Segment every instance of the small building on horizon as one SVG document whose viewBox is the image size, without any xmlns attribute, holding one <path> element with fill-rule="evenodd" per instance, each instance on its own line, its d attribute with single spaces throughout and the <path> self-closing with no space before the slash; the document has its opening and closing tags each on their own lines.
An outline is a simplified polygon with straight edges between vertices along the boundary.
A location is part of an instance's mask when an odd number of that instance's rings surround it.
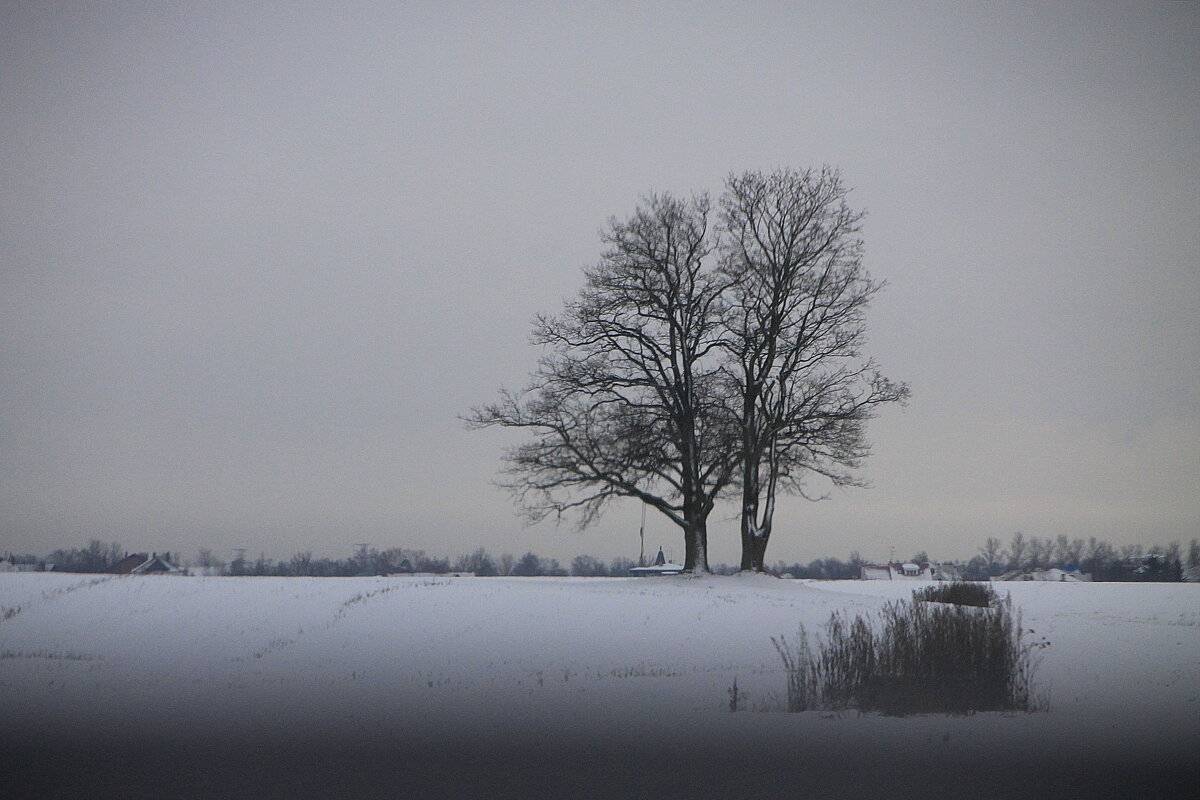
<svg viewBox="0 0 1200 800">
<path fill-rule="evenodd" d="M 631 577 L 644 577 L 664 575 L 673 575 L 681 573 L 684 569 L 683 565 L 676 564 L 668 561 L 665 556 L 661 545 L 654 561 L 650 566 L 643 566 L 630 568 L 629 573 Z"/>
<path fill-rule="evenodd" d="M 127 554 L 110 569 L 111 573 L 121 575 L 125 574 L 136 575 L 158 574 L 171 575 L 186 575 L 187 571 L 171 562 L 169 552 L 161 554 L 155 552 L 150 554 L 142 553 Z"/>
<path fill-rule="evenodd" d="M 865 580 L 939 580 L 936 569 L 941 565 L 935 565 L 928 562 L 891 562 L 882 565 L 864 564 L 860 569 L 860 579 Z"/>
</svg>

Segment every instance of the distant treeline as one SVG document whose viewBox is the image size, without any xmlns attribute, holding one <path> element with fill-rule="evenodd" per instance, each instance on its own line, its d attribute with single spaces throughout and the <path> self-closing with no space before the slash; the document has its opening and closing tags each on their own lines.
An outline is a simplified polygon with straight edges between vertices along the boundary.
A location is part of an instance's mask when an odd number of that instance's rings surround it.
<svg viewBox="0 0 1200 800">
<path fill-rule="evenodd" d="M 311 551 L 300 552 L 285 560 L 274 560 L 261 554 L 256 558 L 237 557 L 227 561 L 217 558 L 211 549 L 201 548 L 196 557 L 177 565 L 195 568 L 208 574 L 241 576 L 318 577 L 343 577 L 393 574 L 410 572 L 439 574 L 472 573 L 478 576 L 628 576 L 630 568 L 638 566 L 635 560 L 618 557 L 609 562 L 587 555 L 576 556 L 567 569 L 556 559 L 541 557 L 530 551 L 519 557 L 506 553 L 495 557 L 482 547 L 456 558 L 432 556 L 421 550 L 394 548 L 385 550 L 363 549 L 348 558 L 336 559 L 314 557 Z M 55 551 L 44 558 L 33 555 L 7 555 L 3 560 L 11 564 L 29 566 L 40 571 L 48 570 L 77 573 L 102 573 L 111 571 L 117 563 L 130 554 L 118 543 L 105 543 L 93 538 L 86 547 Z"/>
<path fill-rule="evenodd" d="M 211 549 L 201 548 L 196 557 L 182 564 L 214 575 L 303 577 L 341 577 L 414 573 L 472 573 L 477 576 L 542 576 L 627 577 L 637 561 L 619 556 L 607 562 L 589 555 L 577 555 L 566 568 L 557 560 L 528 552 L 519 557 L 508 553 L 494 556 L 482 547 L 456 558 L 430 556 L 423 551 L 405 548 L 385 549 L 364 548 L 344 559 L 315 558 L 311 551 L 300 552 L 285 560 L 273 560 L 261 554 L 255 559 L 239 557 L 227 562 L 215 557 Z M 1178 542 L 1146 548 L 1138 544 L 1116 548 L 1104 540 L 1061 537 L 1053 539 L 1015 533 L 1006 546 L 996 537 L 988 537 L 976 556 L 956 566 L 965 580 L 986 580 L 1015 570 L 1030 571 L 1057 568 L 1089 573 L 1094 581 L 1179 581 L 1200 569 L 1200 540 L 1192 539 L 1186 550 Z M 5 557 L 3 561 L 36 569 L 83 573 L 108 573 L 128 553 L 116 542 L 107 544 L 94 539 L 84 548 L 57 550 L 43 558 L 30 555 Z M 818 558 L 805 565 L 778 561 L 770 571 L 779 576 L 826 580 L 859 579 L 865 561 L 856 550 L 846 559 Z M 937 563 L 924 551 L 913 554 L 909 560 L 918 563 Z M 717 563 L 712 571 L 727 575 L 737 572 L 737 567 Z"/>
<path fill-rule="evenodd" d="M 1076 569 L 1091 576 L 1095 581 L 1179 581 L 1184 579 L 1186 569 L 1200 568 L 1200 540 L 1192 539 L 1185 551 L 1178 541 L 1146 548 L 1139 544 L 1114 547 L 1109 542 L 1090 537 L 1086 540 L 1059 535 L 1055 539 L 1032 536 L 1027 538 L 1021 533 L 1014 533 L 1006 548 L 996 537 L 989 537 L 976 555 L 965 566 L 964 577 L 983 579 L 1015 570 Z"/>
<path fill-rule="evenodd" d="M 1095 537 L 1071 539 L 1064 535 L 1054 538 L 1026 537 L 1020 532 L 1013 534 L 1007 546 L 995 537 L 988 537 L 978 553 L 966 562 L 955 562 L 963 580 L 985 580 L 1015 571 L 1034 571 L 1056 568 L 1089 574 L 1094 581 L 1147 581 L 1168 582 L 1184 580 L 1188 570 L 1200 570 L 1200 540 L 1192 539 L 1185 551 L 1179 542 L 1154 546 L 1128 545 L 1117 548 Z M 777 562 L 772 570 L 777 575 L 789 574 L 797 578 L 824 579 L 851 579 L 860 577 L 860 569 L 866 562 L 854 551 L 847 561 L 831 558 L 813 560 L 806 565 Z M 908 560 L 915 563 L 938 563 L 922 550 Z"/>
</svg>

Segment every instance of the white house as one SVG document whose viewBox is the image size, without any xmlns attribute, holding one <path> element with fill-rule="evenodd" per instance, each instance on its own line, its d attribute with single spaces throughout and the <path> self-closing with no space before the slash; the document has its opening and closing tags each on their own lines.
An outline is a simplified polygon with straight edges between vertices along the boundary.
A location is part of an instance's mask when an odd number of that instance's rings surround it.
<svg viewBox="0 0 1200 800">
<path fill-rule="evenodd" d="M 861 580 L 936 580 L 935 566 L 926 562 L 919 564 L 912 562 L 903 563 L 899 562 L 890 562 L 884 565 L 862 565 L 860 573 Z"/>
<path fill-rule="evenodd" d="M 637 577 L 642 577 L 664 575 L 672 575 L 681 573 L 683 569 L 682 565 L 669 562 L 666 558 L 661 547 L 652 565 L 632 568 L 629 571 L 630 576 Z"/>
</svg>

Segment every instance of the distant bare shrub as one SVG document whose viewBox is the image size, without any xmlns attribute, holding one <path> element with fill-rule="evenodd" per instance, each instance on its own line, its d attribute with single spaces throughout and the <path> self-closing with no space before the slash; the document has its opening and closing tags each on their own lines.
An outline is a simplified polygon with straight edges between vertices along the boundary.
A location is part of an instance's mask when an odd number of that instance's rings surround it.
<svg viewBox="0 0 1200 800">
<path fill-rule="evenodd" d="M 924 587 L 913 591 L 913 599 L 918 601 L 935 602 L 987 608 L 999 603 L 1000 598 L 990 584 L 986 583 L 966 581 L 953 581 Z"/>
<path fill-rule="evenodd" d="M 850 621 L 840 613 L 832 614 L 817 656 L 813 655 L 802 627 L 797 647 L 772 638 L 788 676 L 788 711 L 855 708 L 890 715 L 1036 709 L 1033 693 L 1034 652 L 1048 643 L 1026 644 L 1018 612 L 1014 612 L 1007 597 L 986 608 L 959 605 L 895 602 L 884 607 L 875 626 L 859 615 Z"/>
</svg>

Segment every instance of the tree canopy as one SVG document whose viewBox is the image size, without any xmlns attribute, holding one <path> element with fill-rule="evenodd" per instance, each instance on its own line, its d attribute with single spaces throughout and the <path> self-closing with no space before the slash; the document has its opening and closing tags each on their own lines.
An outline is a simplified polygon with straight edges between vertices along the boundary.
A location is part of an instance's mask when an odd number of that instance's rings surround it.
<svg viewBox="0 0 1200 800">
<path fill-rule="evenodd" d="M 904 400 L 908 389 L 883 377 L 873 361 L 860 355 L 865 333 L 863 310 L 882 284 L 872 281 L 861 266 L 860 212 L 850 210 L 836 169 L 730 175 L 716 222 L 707 195 L 683 199 L 667 194 L 647 196 L 628 220 L 611 219 L 602 237 L 606 247 L 598 264 L 585 269 L 585 287 L 558 315 L 537 317 L 532 340 L 545 350 L 527 388 L 472 411 L 469 426 L 523 428 L 533 437 L 507 452 L 504 481 L 532 521 L 578 511 L 581 526 L 593 522 L 613 497 L 636 497 L 681 527 L 685 542 L 685 572 L 707 572 L 707 520 L 719 498 L 741 496 L 742 569 L 762 570 L 778 490 L 802 492 L 806 476 L 819 474 L 837 485 L 858 485 L 852 473 L 868 452 L 864 424 L 878 404 Z"/>
</svg>

